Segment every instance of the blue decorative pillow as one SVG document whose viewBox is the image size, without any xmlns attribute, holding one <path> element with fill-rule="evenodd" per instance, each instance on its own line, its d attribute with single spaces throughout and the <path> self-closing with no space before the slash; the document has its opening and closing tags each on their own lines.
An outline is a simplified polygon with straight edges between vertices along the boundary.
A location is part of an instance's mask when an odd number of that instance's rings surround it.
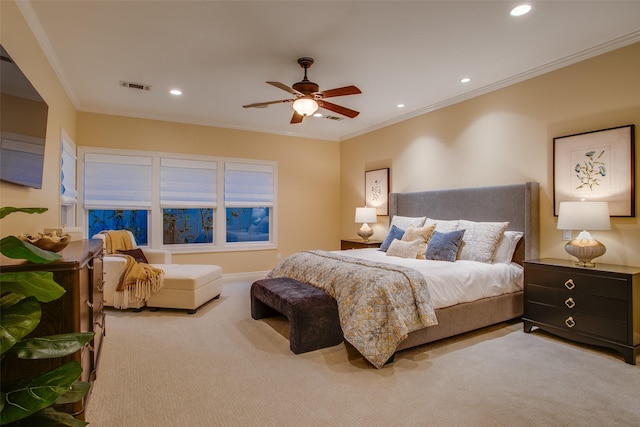
<svg viewBox="0 0 640 427">
<path fill-rule="evenodd" d="M 457 230 L 455 231 L 445 233 L 434 231 L 428 243 L 425 254 L 425 258 L 429 260 L 439 260 L 453 262 L 456 260 L 456 256 L 462 240 L 465 230 Z"/>
<path fill-rule="evenodd" d="M 390 230 L 387 236 L 381 245 L 379 250 L 386 252 L 394 239 L 401 240 L 405 232 L 405 231 L 398 227 L 394 225 L 392 225 Z"/>
</svg>

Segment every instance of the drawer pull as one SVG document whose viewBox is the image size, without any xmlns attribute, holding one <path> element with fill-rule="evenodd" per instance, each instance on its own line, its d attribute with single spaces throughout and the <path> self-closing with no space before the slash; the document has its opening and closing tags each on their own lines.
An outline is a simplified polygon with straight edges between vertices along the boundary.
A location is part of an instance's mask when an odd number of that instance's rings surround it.
<svg viewBox="0 0 640 427">
<path fill-rule="evenodd" d="M 91 301 L 87 300 L 87 302 L 86 302 L 88 307 L 91 308 L 93 308 L 93 303 Z"/>
<path fill-rule="evenodd" d="M 564 285 L 567 289 L 572 290 L 574 287 L 575 289 L 575 282 L 574 284 L 573 279 L 568 279 L 564 284 Z"/>
<path fill-rule="evenodd" d="M 564 302 L 567 307 L 571 309 L 572 308 L 574 308 L 576 304 L 572 297 L 570 297 Z"/>
<path fill-rule="evenodd" d="M 570 328 L 573 328 L 575 326 L 575 322 L 573 318 L 574 317 L 568 317 L 565 321 L 566 326 Z"/>
</svg>

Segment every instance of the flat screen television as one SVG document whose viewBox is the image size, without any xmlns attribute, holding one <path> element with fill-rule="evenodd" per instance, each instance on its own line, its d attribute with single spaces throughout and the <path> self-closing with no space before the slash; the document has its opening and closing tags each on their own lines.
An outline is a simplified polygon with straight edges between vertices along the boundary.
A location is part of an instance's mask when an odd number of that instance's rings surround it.
<svg viewBox="0 0 640 427">
<path fill-rule="evenodd" d="M 48 106 L 26 77 L 12 59 L 4 47 L 0 45 L 0 180 L 24 186 L 42 189 L 46 131 L 48 112 Z"/>
</svg>

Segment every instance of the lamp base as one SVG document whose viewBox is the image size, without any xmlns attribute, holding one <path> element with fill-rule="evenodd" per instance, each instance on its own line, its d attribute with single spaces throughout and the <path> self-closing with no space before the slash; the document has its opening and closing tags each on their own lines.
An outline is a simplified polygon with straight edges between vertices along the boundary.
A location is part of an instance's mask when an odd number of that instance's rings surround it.
<svg viewBox="0 0 640 427">
<path fill-rule="evenodd" d="M 602 256 L 606 251 L 606 247 L 600 242 L 594 239 L 582 239 L 578 238 L 566 243 L 565 248 L 566 252 L 578 259 L 577 266 L 591 268 L 595 267 L 595 263 L 592 262 L 593 259 Z"/>
<path fill-rule="evenodd" d="M 368 242 L 370 237 L 374 234 L 373 230 L 369 227 L 367 223 L 363 223 L 362 227 L 358 230 L 357 234 L 362 238 L 365 243 Z"/>
</svg>

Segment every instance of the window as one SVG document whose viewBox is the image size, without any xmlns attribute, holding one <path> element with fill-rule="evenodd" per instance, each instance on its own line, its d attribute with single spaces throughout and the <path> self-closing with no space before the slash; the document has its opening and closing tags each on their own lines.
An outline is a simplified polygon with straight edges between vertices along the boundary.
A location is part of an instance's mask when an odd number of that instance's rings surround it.
<svg viewBox="0 0 640 427">
<path fill-rule="evenodd" d="M 274 231 L 276 162 L 241 159 L 223 159 L 211 157 L 85 147 L 80 147 L 80 190 L 85 214 L 83 218 L 90 236 L 105 229 L 127 229 L 133 232 L 138 244 L 181 252 L 273 248 L 276 244 Z"/>
<path fill-rule="evenodd" d="M 273 166 L 263 164 L 226 162 L 225 167 L 225 199 L 227 232 L 226 239 L 227 243 L 270 241 L 269 210 L 273 206 L 274 186 L 274 173 Z"/>
<path fill-rule="evenodd" d="M 88 236 L 92 236 L 103 230 L 120 229 L 127 229 L 133 233 L 137 244 L 144 245 L 149 242 L 148 225 L 149 210 L 152 204 L 152 158 L 141 156 L 128 156 L 107 154 L 87 153 L 84 157 L 84 207 L 88 216 Z"/>
<path fill-rule="evenodd" d="M 125 229 L 131 231 L 135 238 L 136 244 L 144 246 L 148 244 L 148 210 L 120 210 L 98 209 L 93 209 L 88 211 L 89 221 L 89 228 L 88 235 L 93 236 L 104 230 L 116 230 Z"/>
<path fill-rule="evenodd" d="M 226 211 L 227 242 L 256 242 L 269 240 L 269 207 L 258 207 L 256 208 L 227 208 Z"/>
<path fill-rule="evenodd" d="M 213 209 L 202 208 L 200 209 L 163 209 L 163 245 L 203 243 L 213 243 Z"/>
<path fill-rule="evenodd" d="M 213 243 L 213 209 L 217 204 L 217 163 L 210 161 L 201 161 L 167 158 L 160 158 L 160 203 L 163 210 L 163 245 L 169 245 L 184 244 Z"/>
</svg>

